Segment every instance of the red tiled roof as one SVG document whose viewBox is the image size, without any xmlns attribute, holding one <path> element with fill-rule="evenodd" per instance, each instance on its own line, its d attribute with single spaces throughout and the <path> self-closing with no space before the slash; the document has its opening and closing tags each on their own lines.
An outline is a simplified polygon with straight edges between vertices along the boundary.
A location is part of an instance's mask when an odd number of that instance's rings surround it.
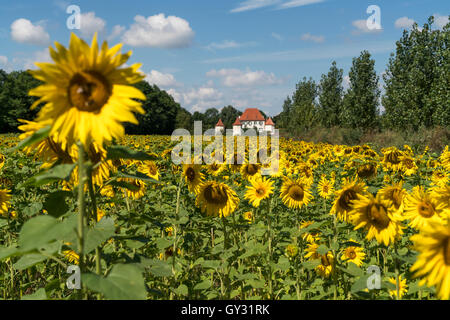
<svg viewBox="0 0 450 320">
<path fill-rule="evenodd" d="M 265 125 L 270 125 L 274 126 L 275 125 L 271 118 L 270 117 L 266 120 Z"/>
<path fill-rule="evenodd" d="M 240 121 L 265 121 L 264 117 L 263 116 L 257 108 L 250 108 L 246 109 L 240 118 Z"/>
<path fill-rule="evenodd" d="M 217 122 L 216 127 L 220 126 L 223 127 L 224 127 L 224 125 L 221 119 L 219 119 L 218 124 Z"/>
<path fill-rule="evenodd" d="M 239 121 L 239 117 L 237 117 L 235 123 L 234 121 L 233 126 L 241 126 L 241 122 Z"/>
</svg>

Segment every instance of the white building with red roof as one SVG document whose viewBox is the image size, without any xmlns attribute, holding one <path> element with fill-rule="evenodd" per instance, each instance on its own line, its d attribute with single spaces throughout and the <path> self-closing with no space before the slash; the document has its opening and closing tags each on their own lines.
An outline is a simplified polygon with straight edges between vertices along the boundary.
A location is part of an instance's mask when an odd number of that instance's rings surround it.
<svg viewBox="0 0 450 320">
<path fill-rule="evenodd" d="M 273 134 L 275 129 L 275 125 L 271 118 L 265 119 L 261 112 L 256 108 L 247 108 L 241 116 L 237 118 L 233 125 L 233 135 L 240 135 L 247 129 L 255 129 L 259 133 L 266 132 L 269 134 Z M 223 123 L 220 119 L 216 126 L 216 133 L 224 131 L 224 127 Z"/>
</svg>

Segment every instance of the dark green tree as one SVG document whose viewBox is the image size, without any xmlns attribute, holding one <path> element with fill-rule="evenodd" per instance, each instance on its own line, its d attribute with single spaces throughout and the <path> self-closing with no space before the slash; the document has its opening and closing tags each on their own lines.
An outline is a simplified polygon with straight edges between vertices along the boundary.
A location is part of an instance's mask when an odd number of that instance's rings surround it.
<svg viewBox="0 0 450 320">
<path fill-rule="evenodd" d="M 298 132 L 302 130 L 306 130 L 318 124 L 318 117 L 316 100 L 318 92 L 318 87 L 313 79 L 304 77 L 296 86 L 296 90 L 293 95 L 292 100 L 292 107 L 289 116 L 291 120 L 290 121 L 287 129 L 292 132 Z"/>
<path fill-rule="evenodd" d="M 185 129 L 191 131 L 193 127 L 193 123 L 192 116 L 186 109 L 182 108 L 180 108 L 177 114 L 175 121 L 176 125 L 176 129 Z"/>
<path fill-rule="evenodd" d="M 17 128 L 20 124 L 18 119 L 33 120 L 37 113 L 38 109 L 30 110 L 31 105 L 38 99 L 28 95 L 29 91 L 37 86 L 42 82 L 32 77 L 30 73 L 26 71 L 14 71 L 8 74 L 4 71 L 0 69 L 0 132 L 4 133 L 11 132 L 18 132 Z"/>
<path fill-rule="evenodd" d="M 242 112 L 236 109 L 233 106 L 229 105 L 221 109 L 219 114 L 219 118 L 222 119 L 226 129 L 231 129 L 233 124 L 238 116 L 242 115 Z"/>
<path fill-rule="evenodd" d="M 219 112 L 217 109 L 213 108 L 209 108 L 204 112 L 203 123 L 203 127 L 204 131 L 206 129 L 214 128 L 217 123 L 219 119 Z"/>
<path fill-rule="evenodd" d="M 341 125 L 340 121 L 342 108 L 343 90 L 343 69 L 338 69 L 334 60 L 328 74 L 323 74 L 319 86 L 319 113 L 322 124 L 327 127 L 337 126 Z"/>
<path fill-rule="evenodd" d="M 160 89 L 155 85 L 150 85 L 147 81 L 142 81 L 134 85 L 146 95 L 146 100 L 141 104 L 146 114 L 137 114 L 137 118 L 139 122 L 139 125 L 126 124 L 127 133 L 136 134 L 153 134 L 170 135 L 176 128 L 176 118 L 181 106 L 165 91 Z"/>
<path fill-rule="evenodd" d="M 430 17 L 421 30 L 416 23 L 410 31 L 405 30 L 401 38 L 396 44 L 396 52 L 392 54 L 384 77 L 385 87 L 385 94 L 382 99 L 382 103 L 385 109 L 385 125 L 390 128 L 403 129 L 407 128 L 416 130 L 421 126 L 430 127 L 438 124 L 443 125 L 449 125 L 449 110 L 450 106 L 449 93 L 450 70 L 449 65 L 449 24 L 443 30 L 433 29 L 434 18 Z"/>
<path fill-rule="evenodd" d="M 380 91 L 378 86 L 379 78 L 376 73 L 375 68 L 375 62 L 368 51 L 363 51 L 359 57 L 353 59 L 352 66 L 349 73 L 350 83 L 350 87 L 344 97 L 343 106 L 344 106 L 341 120 L 345 126 L 353 128 L 369 129 L 377 126 L 379 110 L 378 110 Z"/>
</svg>

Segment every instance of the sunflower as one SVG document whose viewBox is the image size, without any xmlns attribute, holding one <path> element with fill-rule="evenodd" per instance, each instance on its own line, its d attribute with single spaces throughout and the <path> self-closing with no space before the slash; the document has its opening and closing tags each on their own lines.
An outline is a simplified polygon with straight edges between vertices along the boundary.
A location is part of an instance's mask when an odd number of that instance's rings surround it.
<svg viewBox="0 0 450 320">
<path fill-rule="evenodd" d="M 306 232 L 302 235 L 302 239 L 308 242 L 309 243 L 313 243 L 319 240 L 320 238 L 320 232 L 317 230 L 312 230 L 308 232 Z M 315 222 L 313 221 L 305 221 L 300 224 L 300 230 L 303 229 L 304 229 L 310 226 Z"/>
<path fill-rule="evenodd" d="M 446 184 L 448 185 L 436 186 L 431 189 L 431 193 L 432 197 L 436 199 L 436 200 L 444 210 L 449 209 L 450 209 L 450 184 Z"/>
<path fill-rule="evenodd" d="M 404 199 L 405 199 L 407 195 L 407 191 L 403 188 L 403 182 L 399 182 L 391 185 L 386 185 L 381 189 L 378 192 L 382 197 L 388 200 L 392 201 L 393 204 L 398 213 L 402 213 L 403 212 L 404 204 Z"/>
<path fill-rule="evenodd" d="M 318 188 L 317 186 L 318 192 L 319 194 L 322 198 L 327 199 L 333 194 L 334 188 L 332 181 L 328 180 L 323 176 L 322 176 L 318 184 Z"/>
<path fill-rule="evenodd" d="M 244 179 L 248 179 L 257 176 L 261 175 L 260 174 L 261 165 L 259 164 L 249 164 L 247 163 L 242 165 L 240 170 L 241 174 L 241 175 Z"/>
<path fill-rule="evenodd" d="M 312 196 L 309 190 L 309 186 L 300 179 L 293 180 L 286 178 L 282 185 L 281 190 L 280 198 L 281 198 L 284 204 L 290 208 L 300 208 L 304 205 L 308 205 L 312 198 Z"/>
<path fill-rule="evenodd" d="M 142 161 L 138 163 L 138 171 L 144 174 L 153 179 L 158 180 L 159 180 L 160 174 L 158 168 L 155 163 L 154 161 Z"/>
<path fill-rule="evenodd" d="M 450 299 L 450 225 L 446 226 L 432 222 L 422 229 L 419 234 L 414 235 L 410 238 L 414 243 L 415 250 L 419 252 L 419 256 L 414 264 L 411 268 L 411 271 L 415 272 L 414 277 L 425 277 L 420 281 L 419 285 L 436 286 L 437 295 L 441 299 Z"/>
<path fill-rule="evenodd" d="M 305 248 L 306 253 L 305 258 L 307 258 L 309 260 L 316 260 L 320 258 L 320 254 L 317 251 L 317 250 L 319 246 L 317 243 L 313 242 L 308 244 L 306 250 Z"/>
<path fill-rule="evenodd" d="M 78 265 L 79 261 L 79 256 L 75 251 L 71 250 L 66 250 L 62 251 L 62 253 L 67 260 L 71 263 Z"/>
<path fill-rule="evenodd" d="M 138 123 L 132 112 L 144 113 L 140 103 L 133 99 L 145 100 L 145 95 L 137 89 L 128 85 L 136 83 L 143 79 L 144 75 L 137 71 L 141 64 L 135 64 L 129 67 L 118 69 L 131 57 L 131 52 L 124 54 L 118 54 L 121 44 L 110 49 L 105 41 L 99 51 L 96 34 L 90 46 L 72 33 L 68 49 L 55 41 L 56 50 L 50 47 L 50 54 L 55 63 L 36 63 L 38 70 L 30 71 L 35 78 L 43 82 L 43 84 L 29 91 L 29 95 L 40 97 L 31 107 L 34 108 L 41 103 L 45 103 L 38 114 L 36 122 L 49 121 L 51 126 L 50 136 L 57 133 L 59 138 L 67 139 L 69 145 L 80 140 L 86 148 L 93 140 L 101 146 L 106 141 L 122 137 L 124 133 L 122 122 Z"/>
<path fill-rule="evenodd" d="M 350 221 L 355 225 L 355 230 L 359 229 L 363 227 L 368 231 L 366 238 L 369 240 L 375 238 L 378 243 L 383 243 L 387 246 L 395 241 L 403 232 L 399 221 L 400 219 L 396 212 L 394 207 L 390 201 L 383 199 L 379 193 L 375 198 L 372 194 L 368 194 L 367 196 L 359 195 L 357 200 L 354 200 L 353 210 L 350 212 L 349 217 Z"/>
<path fill-rule="evenodd" d="M 406 279 L 403 279 L 401 275 L 399 277 L 399 297 L 400 299 L 406 294 L 408 290 L 408 286 L 406 282 Z M 395 290 L 389 290 L 389 294 L 393 297 L 397 297 L 397 289 L 393 289 Z M 391 277 L 390 279 L 389 277 L 389 282 L 394 285 L 397 285 L 397 279 L 393 277 Z"/>
<path fill-rule="evenodd" d="M 348 214 L 352 209 L 353 201 L 357 199 L 359 195 L 362 195 L 366 193 L 367 187 L 364 182 L 360 182 L 357 180 L 351 180 L 343 179 L 343 187 L 339 190 L 335 192 L 335 199 L 332 207 L 330 211 L 330 215 L 336 215 L 338 219 L 348 222 Z"/>
<path fill-rule="evenodd" d="M 204 214 L 205 212 L 207 216 L 213 216 L 226 217 L 235 211 L 239 203 L 239 199 L 237 195 L 227 184 L 214 181 L 208 181 L 201 184 L 196 200 L 196 204 L 201 210 Z"/>
<path fill-rule="evenodd" d="M 359 178 L 366 179 L 371 179 L 377 176 L 377 163 L 373 162 L 367 162 L 369 163 L 361 164 L 357 169 L 357 174 Z"/>
<path fill-rule="evenodd" d="M 252 223 L 253 221 L 254 215 L 253 217 L 253 212 L 251 211 L 246 211 L 248 212 L 244 212 L 242 216 L 244 220 L 245 220 L 249 223 Z"/>
<path fill-rule="evenodd" d="M 123 190 L 125 194 L 126 194 L 128 198 L 131 198 L 136 200 L 141 198 L 145 195 L 146 187 L 145 182 L 139 179 L 127 178 L 122 178 L 118 179 L 119 183 L 121 181 L 128 183 L 133 187 L 131 188 L 124 188 Z"/>
<path fill-rule="evenodd" d="M 5 159 L 4 155 L 0 153 L 0 170 L 2 169 L 5 163 Z"/>
<path fill-rule="evenodd" d="M 0 215 L 6 216 L 8 212 L 10 205 L 10 198 L 11 200 L 10 190 L 4 189 L 0 189 Z"/>
<path fill-rule="evenodd" d="M 438 170 L 434 170 L 431 178 L 432 182 L 432 185 L 446 185 L 449 181 L 449 173 L 447 170 L 439 169 Z"/>
<path fill-rule="evenodd" d="M 291 258 L 295 258 L 298 254 L 299 249 L 298 248 L 295 244 L 289 244 L 286 248 L 285 250 L 288 257 Z"/>
<path fill-rule="evenodd" d="M 204 176 L 201 172 L 201 165 L 195 164 L 186 164 L 188 165 L 183 165 L 183 175 L 189 191 L 195 193 L 195 194 L 198 192 L 200 185 L 203 181 Z"/>
<path fill-rule="evenodd" d="M 398 171 L 401 167 L 401 160 L 403 156 L 403 152 L 395 147 L 390 147 L 381 150 L 383 154 L 383 158 L 382 162 L 385 170 L 389 170 Z"/>
<path fill-rule="evenodd" d="M 401 157 L 401 161 L 400 166 L 399 168 L 403 171 L 406 176 L 411 176 L 411 175 L 416 173 L 418 169 L 418 168 L 413 158 L 405 155 Z"/>
<path fill-rule="evenodd" d="M 216 162 L 215 162 L 211 164 L 206 166 L 208 174 L 212 175 L 213 176 L 217 176 L 221 174 L 225 169 L 227 167 L 223 164 L 220 164 Z"/>
<path fill-rule="evenodd" d="M 403 217 L 410 220 L 409 226 L 420 230 L 430 222 L 434 222 L 443 224 L 444 222 L 443 209 L 442 211 L 443 206 L 433 197 L 430 191 L 425 191 L 422 186 L 417 186 L 413 188 L 412 193 L 407 196 L 405 203 L 405 207 Z"/>
<path fill-rule="evenodd" d="M 350 246 L 346 248 L 345 248 L 340 259 L 347 262 L 352 262 L 358 266 L 359 267 L 363 264 L 363 260 L 364 260 L 366 255 L 363 251 L 365 250 L 363 248 L 355 246 Z M 357 242 L 351 239 L 350 239 L 351 242 Z"/>
<path fill-rule="evenodd" d="M 333 271 L 333 267 L 334 257 L 331 251 L 329 251 L 325 254 L 320 256 L 320 261 L 321 263 L 315 268 L 316 272 L 321 276 L 326 278 L 330 276 L 330 275 Z"/>
<path fill-rule="evenodd" d="M 246 186 L 247 190 L 244 197 L 246 199 L 255 207 L 259 207 L 261 201 L 269 197 L 273 192 L 273 186 L 272 186 L 274 182 L 264 177 L 258 177 L 250 180 L 251 186 Z"/>
</svg>

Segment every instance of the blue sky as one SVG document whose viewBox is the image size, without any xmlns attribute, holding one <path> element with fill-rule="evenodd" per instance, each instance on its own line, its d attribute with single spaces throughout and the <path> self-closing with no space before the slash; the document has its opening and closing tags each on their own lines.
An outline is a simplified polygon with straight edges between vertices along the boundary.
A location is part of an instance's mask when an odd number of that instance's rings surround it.
<svg viewBox="0 0 450 320">
<path fill-rule="evenodd" d="M 123 51 L 133 50 L 129 63 L 140 62 L 149 82 L 154 83 L 171 93 L 178 102 L 189 111 L 203 111 L 210 107 L 220 108 L 230 104 L 241 110 L 250 107 L 257 107 L 270 115 L 277 115 L 281 110 L 284 99 L 294 91 L 296 83 L 305 76 L 319 80 L 322 73 L 327 72 L 334 59 L 343 70 L 346 77 L 351 66 L 352 58 L 365 49 L 371 52 L 376 61 L 376 70 L 380 75 L 384 71 L 390 55 L 405 28 L 410 28 L 413 22 L 422 25 L 430 15 L 436 15 L 436 29 L 445 24 L 450 12 L 450 0 L 411 0 L 407 1 L 365 0 L 174 0 L 157 1 L 131 0 L 124 1 L 102 0 L 80 1 L 49 0 L 35 1 L 18 0 L 13 2 L 0 0 L 0 67 L 9 71 L 30 68 L 34 68 L 33 61 L 49 61 L 48 48 L 55 40 L 67 46 L 71 31 L 89 41 L 96 30 L 102 40 L 107 40 L 112 44 L 124 42 Z M 65 24 L 70 15 L 65 11 L 69 5 L 78 5 L 81 11 L 81 30 L 69 30 Z M 365 11 L 371 4 L 380 7 L 382 29 L 368 30 L 366 20 L 372 15 Z"/>
</svg>

